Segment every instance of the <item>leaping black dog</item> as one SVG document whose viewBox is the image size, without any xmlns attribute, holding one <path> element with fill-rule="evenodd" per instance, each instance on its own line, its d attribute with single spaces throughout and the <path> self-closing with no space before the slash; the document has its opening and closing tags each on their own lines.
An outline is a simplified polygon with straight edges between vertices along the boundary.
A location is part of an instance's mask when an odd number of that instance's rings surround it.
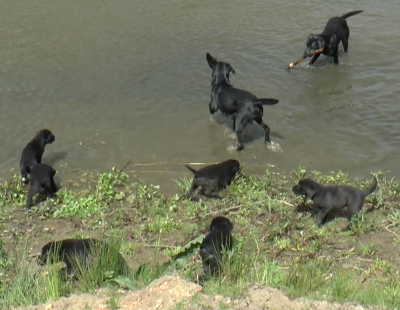
<svg viewBox="0 0 400 310">
<path fill-rule="evenodd" d="M 211 101 L 209 104 L 209 110 L 210 114 L 213 114 L 219 110 L 225 115 L 232 118 L 233 122 L 233 129 L 236 133 L 238 142 L 237 150 L 243 150 L 242 134 L 246 126 L 254 121 L 255 121 L 265 130 L 265 144 L 271 144 L 270 135 L 270 129 L 268 125 L 264 123 L 262 119 L 263 115 L 263 105 L 273 105 L 278 103 L 279 99 L 270 99 L 258 98 L 253 94 L 247 91 L 235 88 L 230 84 L 229 77 L 230 73 L 236 73 L 229 63 L 221 62 L 214 58 L 207 52 L 206 57 L 207 61 L 212 70 L 211 95 Z"/>
</svg>

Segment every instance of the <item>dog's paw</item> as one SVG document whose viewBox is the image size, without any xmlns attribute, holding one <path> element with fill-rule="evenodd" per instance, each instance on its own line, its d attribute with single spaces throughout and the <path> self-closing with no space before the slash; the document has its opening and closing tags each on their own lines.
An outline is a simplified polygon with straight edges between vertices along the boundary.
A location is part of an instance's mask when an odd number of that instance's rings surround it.
<svg viewBox="0 0 400 310">
<path fill-rule="evenodd" d="M 271 141 L 271 143 L 267 143 L 265 144 L 266 148 L 266 149 L 276 152 L 283 152 L 283 151 L 279 143 Z"/>
</svg>

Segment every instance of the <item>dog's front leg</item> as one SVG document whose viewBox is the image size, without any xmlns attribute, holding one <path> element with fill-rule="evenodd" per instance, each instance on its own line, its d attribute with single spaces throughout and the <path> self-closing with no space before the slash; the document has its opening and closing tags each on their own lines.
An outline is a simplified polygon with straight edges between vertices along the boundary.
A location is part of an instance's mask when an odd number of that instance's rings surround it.
<svg viewBox="0 0 400 310">
<path fill-rule="evenodd" d="M 326 216 L 329 212 L 332 209 L 330 208 L 324 207 L 326 208 L 323 208 L 319 211 L 317 215 L 316 222 L 315 222 L 318 227 L 320 227 L 323 223 Z"/>
<path fill-rule="evenodd" d="M 233 121 L 233 131 L 235 131 L 236 126 L 235 121 L 236 123 L 236 118 L 234 115 L 232 119 Z"/>
<path fill-rule="evenodd" d="M 315 54 L 317 55 L 314 55 L 308 64 L 309 65 L 315 64 L 313 63 L 319 58 L 320 54 Z"/>
</svg>

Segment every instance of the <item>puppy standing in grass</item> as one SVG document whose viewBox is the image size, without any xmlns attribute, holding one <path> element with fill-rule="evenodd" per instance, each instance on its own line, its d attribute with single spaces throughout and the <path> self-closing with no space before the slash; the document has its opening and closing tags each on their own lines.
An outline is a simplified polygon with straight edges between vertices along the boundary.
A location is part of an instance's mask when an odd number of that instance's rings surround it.
<svg viewBox="0 0 400 310">
<path fill-rule="evenodd" d="M 233 225 L 230 220 L 225 217 L 220 216 L 213 219 L 209 228 L 209 231 L 205 238 L 200 246 L 200 254 L 203 264 L 203 269 L 207 277 L 208 276 L 213 276 L 217 275 L 220 269 L 220 265 L 222 256 L 222 250 L 231 250 L 233 243 L 233 238 L 231 234 L 233 229 Z"/>
<path fill-rule="evenodd" d="M 364 203 L 365 197 L 375 191 L 377 187 L 377 180 L 374 176 L 373 184 L 369 189 L 365 191 L 349 185 L 326 186 L 322 185 L 311 179 L 301 179 L 298 184 L 293 187 L 292 190 L 296 195 L 302 195 L 310 198 L 313 202 L 315 207 L 320 208 L 320 210 L 317 215 L 316 222 L 317 227 L 322 225 L 327 214 L 333 210 L 339 210 L 347 206 L 347 217 L 349 222 L 351 221 L 352 217 L 360 211 Z"/>
<path fill-rule="evenodd" d="M 39 193 L 44 193 L 52 198 L 58 190 L 53 178 L 56 172 L 56 170 L 50 166 L 45 164 L 35 164 L 30 171 L 30 188 L 27 196 L 26 207 L 28 209 L 32 208 L 34 194 L 35 195 Z"/>
<path fill-rule="evenodd" d="M 339 43 L 342 42 L 345 54 L 348 50 L 348 42 L 350 31 L 346 20 L 347 18 L 363 12 L 362 10 L 356 10 L 345 14 L 340 17 L 334 17 L 329 20 L 321 34 L 311 34 L 308 38 L 306 44 L 307 48 L 303 55 L 300 59 L 295 62 L 290 64 L 288 68 L 291 68 L 305 58 L 312 57 L 309 63 L 310 66 L 319 58 L 320 54 L 323 54 L 334 58 L 334 64 L 339 65 L 338 54 Z"/>
<path fill-rule="evenodd" d="M 214 58 L 207 52 L 206 58 L 209 65 L 212 70 L 211 95 L 211 101 L 209 104 L 209 110 L 210 114 L 213 114 L 219 110 L 226 116 L 231 117 L 233 121 L 233 130 L 236 132 L 238 143 L 237 151 L 243 150 L 242 133 L 247 126 L 254 121 L 260 125 L 265 130 L 265 143 L 271 146 L 270 134 L 270 129 L 268 125 L 264 123 L 262 119 L 263 115 L 263 105 L 274 105 L 278 103 L 279 99 L 270 99 L 258 98 L 253 94 L 247 91 L 235 88 L 230 84 L 229 77 L 230 73 L 236 73 L 229 63 L 221 62 Z"/>
<path fill-rule="evenodd" d="M 29 142 L 23 150 L 20 161 L 20 169 L 23 182 L 26 184 L 28 183 L 28 176 L 33 166 L 41 162 L 43 154 L 45 149 L 45 145 L 53 143 L 55 141 L 55 137 L 51 131 L 47 129 L 44 129 L 37 132 L 35 137 Z"/>
<path fill-rule="evenodd" d="M 220 163 L 204 167 L 198 170 L 196 170 L 189 166 L 185 165 L 194 175 L 191 187 L 187 195 L 189 199 L 193 198 L 195 191 L 199 188 L 201 193 L 204 193 L 205 196 L 221 198 L 215 194 L 220 190 L 230 185 L 235 176 L 240 170 L 240 164 L 237 160 L 231 159 Z"/>
</svg>

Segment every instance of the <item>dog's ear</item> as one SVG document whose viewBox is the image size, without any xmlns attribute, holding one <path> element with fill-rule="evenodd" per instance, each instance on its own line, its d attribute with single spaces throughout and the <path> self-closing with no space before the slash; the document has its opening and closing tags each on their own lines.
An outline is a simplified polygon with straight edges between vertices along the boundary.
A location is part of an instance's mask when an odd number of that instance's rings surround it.
<svg viewBox="0 0 400 310">
<path fill-rule="evenodd" d="M 315 34 L 309 34 L 308 39 L 307 37 L 307 42 L 311 40 L 311 39 L 316 37 Z"/>
<path fill-rule="evenodd" d="M 307 188 L 306 193 L 307 191 L 307 197 L 311 199 L 313 197 L 314 197 L 317 191 L 316 190 L 315 184 L 314 184 L 310 182 L 310 183 L 307 184 Z"/>
<path fill-rule="evenodd" d="M 56 173 L 56 171 L 53 167 L 52 169 L 52 175 L 53 177 Z"/>
<path fill-rule="evenodd" d="M 208 53 L 207 52 L 206 57 L 207 61 L 210 67 L 210 68 L 214 69 L 214 68 L 218 61 L 214 58 Z"/>
</svg>

